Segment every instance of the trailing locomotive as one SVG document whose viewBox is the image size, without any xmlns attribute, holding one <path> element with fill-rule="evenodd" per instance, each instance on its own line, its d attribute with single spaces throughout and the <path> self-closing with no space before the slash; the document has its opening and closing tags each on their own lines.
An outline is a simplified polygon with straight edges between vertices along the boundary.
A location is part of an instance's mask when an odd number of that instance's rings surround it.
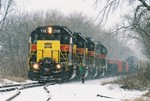
<svg viewBox="0 0 150 101">
<path fill-rule="evenodd" d="M 134 56 L 131 56 L 129 57 L 125 60 L 128 64 L 130 68 L 129 67 L 129 71 L 131 74 L 137 72 L 138 68 L 139 60 L 138 58 Z"/>
<path fill-rule="evenodd" d="M 97 42 L 96 45 L 95 49 L 96 47 L 95 52 L 96 50 L 96 63 L 95 63 L 97 67 L 98 65 L 98 68 L 97 68 L 99 76 L 102 77 L 106 74 L 107 70 L 107 52 L 108 54 L 107 48 L 103 45 L 99 43 L 101 42 Z"/>
<path fill-rule="evenodd" d="M 94 42 L 91 38 L 86 37 L 80 33 L 75 32 L 75 33 L 71 32 L 68 28 L 64 26 L 54 25 L 48 25 L 50 26 L 45 26 L 36 28 L 30 35 L 29 40 L 29 54 L 28 71 L 28 75 L 29 79 L 39 81 L 63 80 L 68 80 L 76 78 L 77 79 L 81 77 L 81 74 L 84 74 L 84 78 L 93 78 L 104 75 L 107 69 L 106 56 L 107 58 L 107 50 L 103 45 L 98 42 Z"/>
</svg>

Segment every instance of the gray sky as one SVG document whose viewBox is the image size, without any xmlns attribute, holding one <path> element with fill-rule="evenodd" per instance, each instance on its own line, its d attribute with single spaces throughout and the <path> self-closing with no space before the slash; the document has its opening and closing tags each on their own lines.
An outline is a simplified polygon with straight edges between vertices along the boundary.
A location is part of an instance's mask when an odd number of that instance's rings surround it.
<svg viewBox="0 0 150 101">
<path fill-rule="evenodd" d="M 17 0 L 17 5 L 18 7 L 27 11 L 45 10 L 50 9 L 57 9 L 64 13 L 64 14 L 68 14 L 72 12 L 72 11 L 76 11 L 83 12 L 83 13 L 88 15 L 91 16 L 96 16 L 96 12 L 97 13 L 93 6 L 93 4 L 92 0 Z"/>
<path fill-rule="evenodd" d="M 67 15 L 74 11 L 81 12 L 86 15 L 93 18 L 94 20 L 97 17 L 98 13 L 102 7 L 102 1 L 99 5 L 97 9 L 95 7 L 93 3 L 94 0 L 16 0 L 17 2 L 17 6 L 18 10 L 26 11 L 30 11 L 30 12 L 39 10 L 56 9 L 60 11 L 64 14 Z M 120 19 L 119 15 L 123 13 L 121 12 L 126 12 L 125 8 L 120 11 L 116 11 L 118 12 L 112 14 L 109 18 L 107 24 L 106 22 L 105 28 L 109 28 L 115 25 L 117 21 L 118 23 Z"/>
</svg>

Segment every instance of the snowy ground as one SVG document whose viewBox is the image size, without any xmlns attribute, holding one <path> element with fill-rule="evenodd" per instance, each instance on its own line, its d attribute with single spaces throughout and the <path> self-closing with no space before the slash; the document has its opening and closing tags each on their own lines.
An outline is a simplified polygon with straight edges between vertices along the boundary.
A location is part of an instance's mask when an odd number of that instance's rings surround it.
<svg viewBox="0 0 150 101">
<path fill-rule="evenodd" d="M 106 81 L 110 80 L 110 78 L 108 79 L 101 79 L 97 80 L 85 81 L 85 85 L 80 82 L 75 82 L 59 84 L 49 86 L 48 89 L 50 91 L 50 95 L 42 88 L 44 87 L 39 87 L 22 90 L 19 96 L 18 96 L 14 99 L 11 101 L 46 101 L 48 97 L 52 98 L 48 101 L 121 101 L 124 99 L 133 99 L 139 97 L 147 91 L 135 91 L 124 90 L 119 87 L 119 85 L 113 84 L 108 84 L 103 86 L 100 84 L 104 81 Z M 0 101 L 5 101 L 8 97 L 13 95 L 16 91 L 13 91 L 5 93 L 0 93 Z"/>
</svg>

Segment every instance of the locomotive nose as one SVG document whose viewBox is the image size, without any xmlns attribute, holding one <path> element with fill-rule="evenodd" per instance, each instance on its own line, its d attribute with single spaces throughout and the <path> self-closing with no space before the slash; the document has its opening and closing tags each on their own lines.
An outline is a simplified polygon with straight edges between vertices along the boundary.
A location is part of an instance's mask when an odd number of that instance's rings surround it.
<svg viewBox="0 0 150 101">
<path fill-rule="evenodd" d="M 44 58 L 44 59 L 40 61 L 40 67 L 41 65 L 40 74 L 44 76 L 44 75 L 49 76 L 53 70 L 54 68 L 54 61 L 50 58 Z"/>
</svg>

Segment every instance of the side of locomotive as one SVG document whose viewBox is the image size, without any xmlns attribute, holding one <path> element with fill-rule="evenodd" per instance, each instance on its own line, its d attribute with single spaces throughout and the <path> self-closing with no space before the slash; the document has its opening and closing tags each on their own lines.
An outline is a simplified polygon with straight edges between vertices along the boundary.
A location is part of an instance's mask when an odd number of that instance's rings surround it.
<svg viewBox="0 0 150 101">
<path fill-rule="evenodd" d="M 77 67 L 76 76 L 80 78 L 81 78 L 81 74 L 84 74 L 84 78 L 89 79 L 93 78 L 100 77 L 104 76 L 106 74 L 107 66 L 107 51 L 106 47 L 103 47 L 105 46 L 99 43 L 101 42 L 96 42 L 91 39 L 93 38 L 83 36 L 81 33 L 74 33 L 74 43 L 76 46 L 76 55 L 74 60 L 76 61 Z"/>
</svg>

